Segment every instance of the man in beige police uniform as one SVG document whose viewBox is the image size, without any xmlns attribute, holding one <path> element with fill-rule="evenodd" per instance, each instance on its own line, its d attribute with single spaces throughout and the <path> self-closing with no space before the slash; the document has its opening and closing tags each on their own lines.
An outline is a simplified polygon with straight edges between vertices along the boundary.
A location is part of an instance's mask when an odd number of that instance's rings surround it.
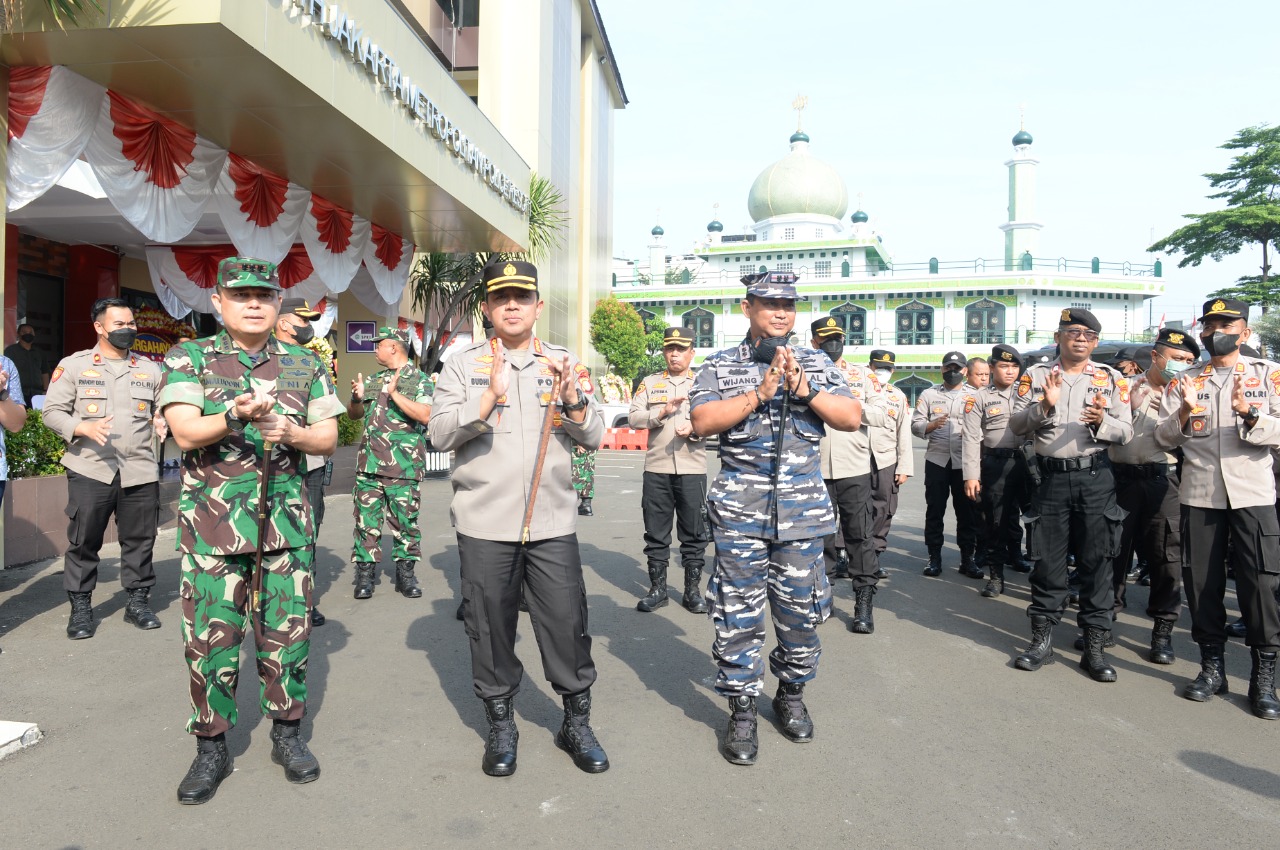
<svg viewBox="0 0 1280 850">
<path fill-rule="evenodd" d="M 707 613 L 700 586 L 709 534 L 704 521 L 706 494 L 706 445 L 694 431 L 689 418 L 688 397 L 695 378 L 690 370 L 693 354 L 693 339 L 687 328 L 673 326 L 664 330 L 663 354 L 668 368 L 661 373 L 647 376 L 634 394 L 629 411 L 629 423 L 633 428 L 648 430 L 648 448 L 645 460 L 641 506 L 644 523 L 644 548 L 651 587 L 637 605 L 637 610 L 648 613 L 668 604 L 666 575 L 669 561 L 672 520 L 675 516 L 685 578 L 683 606 L 692 613 Z"/>
<path fill-rule="evenodd" d="M 67 469 L 69 546 L 65 556 L 64 583 L 72 606 L 66 634 L 73 640 L 91 638 L 96 631 L 91 598 L 97 579 L 100 549 L 108 522 L 114 513 L 121 547 L 119 577 L 129 596 L 123 619 L 146 631 L 162 625 L 149 606 L 149 591 L 155 583 L 152 555 L 158 522 L 158 466 L 155 448 L 157 437 L 162 442 L 168 431 L 162 420 L 156 421 L 155 397 L 161 377 L 160 365 L 129 351 L 138 333 L 133 311 L 122 298 L 99 299 L 90 310 L 98 345 L 63 359 L 53 373 L 42 413 L 44 423 L 69 443 L 61 462 Z"/>
<path fill-rule="evenodd" d="M 1031 578 L 1032 601 L 1028 609 L 1032 627 L 1031 644 L 1014 662 L 1018 669 L 1033 671 L 1053 660 L 1051 634 L 1067 605 L 1067 548 L 1075 550 L 1081 583 L 1078 623 L 1085 633 L 1084 653 L 1079 664 L 1097 682 L 1114 682 L 1118 676 L 1103 654 L 1103 647 L 1110 637 L 1114 591 L 1111 578 L 1111 560 L 1118 552 L 1124 512 L 1116 505 L 1114 478 L 1106 449 L 1111 444 L 1124 444 L 1133 436 L 1128 381 L 1116 370 L 1089 359 L 1099 340 L 1102 325 L 1090 311 L 1079 308 L 1063 309 L 1055 338 L 1060 350 L 1058 359 L 1030 366 L 1018 382 L 1010 427 L 1015 433 L 1032 439 L 1041 479 L 1026 519 L 1029 552 L 1037 559 Z"/>
<path fill-rule="evenodd" d="M 590 726 L 591 686 L 596 679 L 576 528 L 578 498 L 571 484 L 571 447 L 599 448 L 605 426 L 586 369 L 565 349 L 534 337 L 534 325 L 544 306 L 538 295 L 537 268 L 528 262 L 498 260 L 481 272 L 486 294 L 481 310 L 494 326 L 494 337 L 453 353 L 440 375 L 429 425 L 431 441 L 438 451 L 454 451 L 452 518 L 458 537 L 465 628 L 470 642 L 474 690 L 483 701 L 489 728 L 481 770 L 494 777 L 515 773 L 518 737 L 512 705 L 524 671 L 514 649 L 520 597 L 523 587 L 546 676 L 564 702 L 564 721 L 555 741 L 587 773 L 605 772 L 610 765 Z M 552 406 L 552 429 L 535 494 L 534 477 L 548 404 Z M 526 527 L 524 519 L 532 501 L 532 516 Z"/>
<path fill-rule="evenodd" d="M 870 635 L 874 630 L 873 602 L 878 580 L 873 534 L 872 465 L 869 431 L 872 423 L 883 427 L 889 420 L 886 401 L 871 370 L 848 362 L 843 357 L 845 330 L 834 317 L 827 316 L 811 323 L 812 347 L 823 350 L 842 373 L 853 397 L 863 404 L 862 424 L 855 432 L 827 429 L 819 444 L 821 474 L 836 514 L 836 532 L 824 537 L 824 562 L 828 576 L 840 577 L 836 568 L 839 550 L 844 550 L 855 596 L 855 609 L 850 624 L 851 632 Z"/>
<path fill-rule="evenodd" d="M 979 504 L 982 536 L 978 549 L 986 558 L 988 581 L 980 595 L 992 599 L 1004 592 L 1006 566 L 1026 573 L 1030 569 L 1021 569 L 1021 512 L 1026 492 L 1026 469 L 1021 447 L 1026 440 L 1009 428 L 1015 385 L 1021 370 L 1020 353 L 1010 345 L 998 344 L 992 348 L 989 366 L 990 384 L 980 387 L 965 406 L 963 433 L 963 477 L 966 497 Z"/>
<path fill-rule="evenodd" d="M 1246 627 L 1253 664 L 1248 695 L 1254 715 L 1264 719 L 1280 719 L 1280 706 L 1274 688 L 1277 653 L 1280 649 L 1280 617 L 1274 597 L 1280 572 L 1280 533 L 1271 447 L 1280 446 L 1280 364 L 1242 355 L 1238 347 L 1250 338 L 1247 303 L 1233 299 L 1215 299 L 1205 302 L 1200 339 L 1211 360 L 1202 369 L 1188 370 L 1170 383 L 1162 401 L 1156 441 L 1168 450 L 1181 446 L 1184 456 L 1180 490 L 1183 576 L 1193 638 L 1200 646 L 1202 670 L 1182 694 L 1190 700 L 1205 701 L 1228 690 L 1224 664 L 1226 560 L 1228 539 L 1232 548 L 1237 597 Z"/>
<path fill-rule="evenodd" d="M 896 357 L 892 351 L 876 349 L 870 352 L 868 364 L 875 376 L 879 394 L 885 398 L 885 421 L 883 425 L 870 425 L 868 431 L 873 469 L 872 482 L 873 524 L 872 533 L 876 564 L 876 578 L 883 579 L 889 576 L 880 561 L 881 554 L 887 549 L 887 538 L 897 507 L 900 487 L 914 474 L 914 458 L 911 427 L 911 409 L 906 394 L 891 383 Z"/>
</svg>

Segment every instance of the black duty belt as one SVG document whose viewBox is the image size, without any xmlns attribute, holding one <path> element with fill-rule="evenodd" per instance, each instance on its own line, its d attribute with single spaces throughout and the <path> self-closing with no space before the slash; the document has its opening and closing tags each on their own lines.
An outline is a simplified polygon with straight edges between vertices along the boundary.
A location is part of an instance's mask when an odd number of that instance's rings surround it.
<svg viewBox="0 0 1280 850">
<path fill-rule="evenodd" d="M 1012 448 L 983 448 L 983 457 L 1006 458 L 1014 458 L 1021 454 L 1020 450 Z"/>
<path fill-rule="evenodd" d="M 1089 455 L 1078 457 L 1060 458 L 1041 456 L 1038 459 L 1041 470 L 1051 473 L 1088 470 L 1097 467 L 1106 467 L 1111 465 L 1106 451 L 1100 451 Z"/>
<path fill-rule="evenodd" d="M 1177 465 L 1161 462 L 1154 462 L 1145 464 L 1130 464 L 1114 463 L 1113 467 L 1117 475 L 1124 475 L 1137 478 L 1148 478 L 1169 477 Z"/>
</svg>

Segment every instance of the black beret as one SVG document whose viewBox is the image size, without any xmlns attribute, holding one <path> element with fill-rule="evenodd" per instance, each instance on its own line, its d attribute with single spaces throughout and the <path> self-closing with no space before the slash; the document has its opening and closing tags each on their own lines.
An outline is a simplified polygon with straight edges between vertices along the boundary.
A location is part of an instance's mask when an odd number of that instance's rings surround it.
<svg viewBox="0 0 1280 850">
<path fill-rule="evenodd" d="M 990 357 L 990 363 L 1009 362 L 1021 365 L 1022 361 L 1020 353 L 1013 346 L 1005 344 L 997 344 L 992 349 Z"/>
<path fill-rule="evenodd" d="M 1194 336 L 1182 330 L 1167 328 L 1161 328 L 1154 344 L 1185 351 L 1199 359 L 1201 351 L 1200 347 Z"/>
<path fill-rule="evenodd" d="M 1096 333 L 1101 333 L 1101 325 L 1099 321 L 1088 309 L 1074 308 L 1065 308 L 1061 311 L 1059 326 L 1060 328 L 1072 325 L 1082 325 Z"/>
</svg>

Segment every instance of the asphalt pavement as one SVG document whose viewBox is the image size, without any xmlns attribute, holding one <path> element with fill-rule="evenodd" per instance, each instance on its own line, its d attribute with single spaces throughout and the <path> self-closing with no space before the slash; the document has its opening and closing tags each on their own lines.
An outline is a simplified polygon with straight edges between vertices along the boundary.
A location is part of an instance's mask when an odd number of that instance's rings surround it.
<svg viewBox="0 0 1280 850">
<path fill-rule="evenodd" d="M 1247 706 L 1248 652 L 1238 641 L 1227 649 L 1231 694 L 1202 705 L 1177 696 L 1198 667 L 1185 611 L 1174 636 L 1178 663 L 1164 668 L 1147 663 L 1146 588 L 1132 587 L 1110 654 L 1120 681 L 1098 685 L 1078 668 L 1073 615 L 1054 632 L 1059 662 L 1032 674 L 1013 669 L 1012 659 L 1028 642 L 1026 577 L 1013 575 L 1007 595 L 991 601 L 978 596 L 983 583 L 960 577 L 950 524 L 942 578 L 923 578 L 923 487 L 919 475 L 904 487 L 870 637 L 848 632 L 853 597 L 847 581 L 837 588 L 836 614 L 820 631 L 824 647 L 817 680 L 805 692 L 818 732 L 810 745 L 791 744 L 777 732 L 767 698 L 761 701 L 761 755 L 755 767 L 730 766 L 717 752 L 727 706 L 712 690 L 711 622 L 678 606 L 679 568 L 672 569 L 672 604 L 651 615 L 633 610 L 647 586 L 641 547 L 640 453 L 604 452 L 598 459 L 596 515 L 578 523 L 597 667 L 593 724 L 613 767 L 598 777 L 580 773 L 553 743 L 562 708 L 543 675 L 525 614 L 519 646 L 527 677 L 516 702 L 521 739 L 517 774 L 500 780 L 481 774 L 483 713 L 471 689 L 468 644 L 455 614 L 459 587 L 456 541 L 448 522 L 449 482 L 423 485 L 423 598 L 409 601 L 394 593 L 389 559 L 372 600 L 352 600 L 349 555 L 353 522 L 349 493 L 330 493 L 316 576 L 327 624 L 312 631 L 306 733 L 323 769 L 318 782 L 292 787 L 270 760 L 269 724 L 259 714 L 251 647 L 243 655 L 239 726 L 229 735 L 236 771 L 204 807 L 179 807 L 174 793 L 195 752 L 184 727 L 189 709 L 177 603 L 178 567 L 172 531 L 158 539 L 155 605 L 164 629 L 143 633 L 124 623 L 115 546 L 106 547 L 94 612 L 102 622 L 93 640 L 68 642 L 60 559 L 0 573 L 0 720 L 36 721 L 45 740 L 0 761 L 0 848 L 212 847 L 700 847 L 1211 847 L 1280 845 L 1279 724 L 1255 719 Z"/>
</svg>

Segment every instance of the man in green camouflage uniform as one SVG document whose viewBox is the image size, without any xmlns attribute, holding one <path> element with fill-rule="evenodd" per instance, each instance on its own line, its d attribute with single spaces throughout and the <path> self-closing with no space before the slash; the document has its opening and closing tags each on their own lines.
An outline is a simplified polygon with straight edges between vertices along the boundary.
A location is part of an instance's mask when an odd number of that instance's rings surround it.
<svg viewBox="0 0 1280 850">
<path fill-rule="evenodd" d="M 178 547 L 182 555 L 180 598 L 193 713 L 186 730 L 197 737 L 197 756 L 178 789 L 179 803 L 198 804 L 209 800 L 233 769 L 224 734 L 237 723 L 235 694 L 246 621 L 253 616 L 262 713 L 272 718 L 272 760 L 282 765 L 289 782 L 301 783 L 318 779 L 319 765 L 298 732 L 306 701 L 305 679 L 310 633 L 312 512 L 303 485 L 301 467 L 304 454 L 329 455 L 336 449 L 337 423 L 342 407 L 326 368 L 308 351 L 271 336 L 281 304 L 276 266 L 256 259 L 230 258 L 220 263 L 213 303 L 223 319 L 225 329 L 211 337 L 175 346 L 167 356 L 162 388 L 156 399 L 183 454 Z"/>
<path fill-rule="evenodd" d="M 364 426 L 356 462 L 356 478 L 353 492 L 355 527 L 352 558 L 356 569 L 354 599 L 371 598 L 380 557 L 383 516 L 387 515 L 395 539 L 393 558 L 396 564 L 396 590 L 411 599 L 423 595 L 413 571 L 420 556 L 419 506 L 421 481 L 426 467 L 426 432 L 431 410 L 428 378 L 409 358 L 408 331 L 380 328 L 373 353 L 383 369 L 366 379 L 361 374 L 353 381 L 348 416 L 353 419 L 363 418 Z"/>
<path fill-rule="evenodd" d="M 594 495 L 595 464 L 597 451 L 580 446 L 575 445 L 572 457 L 572 485 L 579 498 L 578 514 L 584 516 L 593 516 L 592 502 Z"/>
</svg>

